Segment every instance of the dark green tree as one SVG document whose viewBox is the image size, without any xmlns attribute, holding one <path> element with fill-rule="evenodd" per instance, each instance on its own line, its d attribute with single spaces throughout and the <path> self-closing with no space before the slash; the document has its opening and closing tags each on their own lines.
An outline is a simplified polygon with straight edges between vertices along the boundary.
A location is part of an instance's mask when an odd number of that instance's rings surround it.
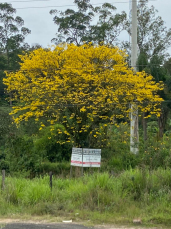
<svg viewBox="0 0 171 229">
<path fill-rule="evenodd" d="M 17 10 L 13 8 L 11 4 L 5 3 L 0 3 L 0 56 L 6 54 L 6 60 L 7 58 L 6 64 L 8 69 L 10 70 L 14 70 L 19 67 L 18 66 L 18 59 L 17 57 L 20 52 L 21 54 L 21 49 L 25 49 L 29 46 L 23 41 L 25 41 L 25 37 L 31 32 L 29 29 L 24 27 L 24 21 L 21 17 L 17 16 L 15 16 Z"/>
<path fill-rule="evenodd" d="M 139 54 L 141 55 L 145 55 L 149 63 L 153 57 L 156 56 L 160 57 L 160 63 L 164 64 L 164 60 L 168 57 L 168 48 L 170 47 L 171 43 L 171 29 L 168 29 L 165 25 L 165 23 L 161 17 L 161 16 L 156 15 L 158 14 L 158 10 L 156 10 L 154 6 L 149 7 L 148 4 L 149 0 L 145 0 L 143 1 L 139 1 L 138 4 L 137 8 L 138 20 L 138 44 Z M 129 34 L 130 36 L 131 34 L 131 25 L 129 19 L 126 24 L 127 30 Z"/>
<path fill-rule="evenodd" d="M 97 18 L 98 15 L 98 20 L 96 25 L 92 25 L 90 28 L 90 34 L 88 40 L 90 42 L 99 43 L 101 42 L 106 44 L 117 45 L 118 38 L 121 32 L 125 29 L 126 17 L 127 17 L 125 12 L 124 11 L 120 14 L 116 14 L 115 12 L 117 9 L 116 7 L 111 4 L 107 3 L 105 3 L 100 7 L 93 8 Z"/>
<path fill-rule="evenodd" d="M 166 79 L 167 77 L 167 72 L 164 66 L 163 67 L 164 63 L 170 54 L 167 53 L 171 43 L 171 29 L 168 29 L 165 25 L 165 23 L 161 17 L 157 15 L 158 11 L 153 7 L 155 6 L 148 7 L 148 0 L 143 1 L 139 1 L 138 6 L 138 41 L 139 55 L 138 59 L 137 64 L 139 71 L 145 71 L 151 74 L 157 82 L 162 81 L 165 83 L 165 88 L 167 83 Z M 167 105 L 163 103 L 160 116 L 158 120 L 159 126 L 159 137 L 162 137 L 164 130 L 169 110 Z M 160 95 L 163 99 L 167 99 L 167 95 L 165 89 Z M 128 33 L 131 35 L 130 25 L 127 22 L 128 28 Z M 146 140 L 146 135 L 145 138 Z"/>
<path fill-rule="evenodd" d="M 6 70 L 11 70 L 16 71 L 19 67 L 19 60 L 18 55 L 23 53 L 22 52 L 22 51 L 28 49 L 29 45 L 25 43 L 25 37 L 30 33 L 29 29 L 24 27 L 24 22 L 22 18 L 18 16 L 15 16 L 17 10 L 13 8 L 11 4 L 5 3 L 0 3 L 0 95 L 2 96 L 4 93 L 4 87 L 2 83 L 2 79 L 4 76 L 3 71 Z"/>
<path fill-rule="evenodd" d="M 144 0 L 146 1 L 139 1 L 138 6 L 138 45 L 140 53 L 145 53 L 150 61 L 154 56 L 156 56 L 160 57 L 160 61 L 161 59 L 163 62 L 167 55 L 168 48 L 170 47 L 171 43 L 171 29 L 167 29 L 165 25 L 165 23 L 161 17 L 157 15 L 158 11 L 153 7 L 155 6 L 148 7 L 148 0 Z"/>
<path fill-rule="evenodd" d="M 58 31 L 56 34 L 57 37 L 51 40 L 55 43 L 59 43 L 63 42 L 74 43 L 77 45 L 79 45 L 85 40 L 89 33 L 90 22 L 91 22 L 94 16 L 93 10 L 93 7 L 89 4 L 90 0 L 75 0 L 74 2 L 79 10 L 75 11 L 71 9 L 67 9 L 66 11 L 62 12 L 56 10 L 52 10 L 51 9 L 50 14 L 55 15 L 53 19 L 54 23 L 58 26 Z"/>
<path fill-rule="evenodd" d="M 116 45 L 117 38 L 120 34 L 120 32 L 124 29 L 126 20 L 126 15 L 125 11 L 120 14 L 115 14 L 116 8 L 112 4 L 106 3 L 99 7 L 94 7 L 90 4 L 90 0 L 75 0 L 74 2 L 76 5 L 78 10 L 77 11 L 70 9 L 65 10 L 67 11 L 61 12 L 54 10 L 50 10 L 50 14 L 55 15 L 53 19 L 54 23 L 58 26 L 58 32 L 56 33 L 57 37 L 51 40 L 57 44 L 63 42 L 71 43 L 75 43 L 76 45 L 80 45 L 84 42 L 89 42 L 98 43 L 102 42 L 108 44 L 112 44 Z M 95 24 L 95 20 L 97 23 Z"/>
</svg>

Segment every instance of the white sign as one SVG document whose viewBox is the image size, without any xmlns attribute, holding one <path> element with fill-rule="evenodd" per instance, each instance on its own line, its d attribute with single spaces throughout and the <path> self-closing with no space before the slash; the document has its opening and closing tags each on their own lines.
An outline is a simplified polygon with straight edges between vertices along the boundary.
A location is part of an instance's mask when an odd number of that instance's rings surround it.
<svg viewBox="0 0 171 229">
<path fill-rule="evenodd" d="M 100 167 L 101 163 L 101 149 L 97 149 L 79 148 L 72 148 L 71 164 L 72 166 L 89 167 Z"/>
</svg>

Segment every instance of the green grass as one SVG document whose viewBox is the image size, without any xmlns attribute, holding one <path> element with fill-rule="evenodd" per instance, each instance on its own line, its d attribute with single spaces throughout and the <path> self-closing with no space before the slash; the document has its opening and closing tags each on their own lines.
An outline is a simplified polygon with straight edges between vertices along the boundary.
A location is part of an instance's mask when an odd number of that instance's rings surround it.
<svg viewBox="0 0 171 229">
<path fill-rule="evenodd" d="M 25 215 L 40 216 L 45 215 L 69 217 L 76 221 L 81 220 L 91 220 L 92 222 L 105 223 L 114 223 L 131 224 L 134 218 L 141 218 L 144 225 L 151 224 L 155 224 L 170 225 L 171 221 L 171 169 L 160 169 L 153 171 L 149 171 L 146 169 L 135 169 L 126 171 L 115 177 L 111 176 L 107 173 L 95 173 L 91 175 L 85 174 L 84 177 L 69 179 L 65 179 L 53 177 L 53 187 L 52 192 L 49 186 L 49 177 L 37 178 L 32 180 L 20 178 L 7 177 L 5 181 L 5 190 L 0 192 L 0 216 L 8 216 L 12 214 L 19 215 Z"/>
</svg>

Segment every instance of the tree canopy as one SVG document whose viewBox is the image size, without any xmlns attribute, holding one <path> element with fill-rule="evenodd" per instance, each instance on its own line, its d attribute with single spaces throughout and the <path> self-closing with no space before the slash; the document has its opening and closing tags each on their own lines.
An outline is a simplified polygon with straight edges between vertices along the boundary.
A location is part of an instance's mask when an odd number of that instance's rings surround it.
<svg viewBox="0 0 171 229">
<path fill-rule="evenodd" d="M 85 44 L 79 47 L 73 44 L 66 46 L 57 46 L 53 49 L 43 49 L 41 48 L 23 56 L 20 56 L 22 63 L 19 71 L 15 72 L 6 72 L 6 77 L 3 81 L 7 88 L 8 93 L 13 91 L 13 101 L 18 102 L 13 108 L 12 114 L 14 115 L 15 122 L 19 123 L 23 120 L 27 121 L 30 117 L 34 117 L 37 122 L 42 117 L 46 117 L 46 123 L 42 123 L 40 129 L 49 122 L 53 129 L 53 124 L 60 121 L 66 128 L 66 134 L 68 134 L 68 141 L 75 138 L 74 142 L 78 141 L 77 137 L 84 139 L 91 133 L 95 139 L 99 133 L 97 130 L 100 124 L 110 122 L 115 118 L 121 118 L 125 116 L 129 116 L 129 103 L 134 103 L 135 101 L 140 109 L 150 111 L 156 114 L 158 105 L 162 100 L 157 94 L 158 90 L 162 90 L 162 84 L 154 82 L 152 76 L 148 75 L 144 72 L 135 74 L 132 69 L 130 69 L 125 61 L 127 55 L 116 47 L 103 46 L 94 46 L 91 44 Z"/>
<path fill-rule="evenodd" d="M 11 4 L 5 3 L 0 3 L 0 52 L 3 57 L 2 53 L 5 53 L 7 57 L 7 61 L 6 66 L 7 69 L 16 69 L 15 65 L 17 65 L 17 60 L 19 60 L 17 56 L 20 52 L 19 53 L 19 49 L 23 48 L 28 45 L 24 42 L 26 36 L 31 32 L 28 28 L 24 27 L 24 21 L 21 17 L 17 16 L 15 16 L 17 10 L 13 8 Z"/>
<path fill-rule="evenodd" d="M 120 13 L 116 13 L 116 7 L 109 3 L 105 3 L 100 7 L 94 7 L 90 4 L 90 0 L 75 0 L 74 2 L 78 10 L 68 9 L 65 11 L 50 10 L 50 14 L 55 15 L 53 19 L 54 23 L 58 26 L 58 30 L 56 34 L 56 38 L 52 39 L 52 40 L 56 45 L 62 42 L 73 43 L 77 45 L 81 45 L 85 42 L 92 42 L 98 44 L 102 42 L 106 44 L 111 44 L 116 45 L 117 39 L 121 32 L 125 27 L 126 18 L 126 14 L 124 11 Z"/>
<path fill-rule="evenodd" d="M 148 0 L 144 0 L 146 1 L 140 1 L 138 4 L 138 45 L 140 52 L 141 53 L 145 53 L 149 59 L 153 58 L 155 56 L 160 56 L 160 59 L 164 60 L 164 56 L 165 58 L 167 54 L 167 49 L 170 47 L 171 43 L 171 29 L 167 29 L 165 25 L 165 23 L 161 17 L 157 15 L 158 11 L 154 8 L 154 6 L 149 7 L 147 6 Z"/>
<path fill-rule="evenodd" d="M 4 77 L 4 73 L 3 71 L 7 69 L 10 70 L 14 70 L 19 69 L 19 60 L 18 54 L 22 54 L 22 51 L 27 49 L 29 47 L 27 43 L 25 43 L 25 37 L 30 33 L 29 29 L 24 27 L 24 20 L 20 17 L 15 15 L 16 13 L 16 9 L 12 7 L 12 5 L 8 3 L 0 3 L 0 96 L 4 96 L 4 86 L 2 83 L 2 78 Z"/>
</svg>

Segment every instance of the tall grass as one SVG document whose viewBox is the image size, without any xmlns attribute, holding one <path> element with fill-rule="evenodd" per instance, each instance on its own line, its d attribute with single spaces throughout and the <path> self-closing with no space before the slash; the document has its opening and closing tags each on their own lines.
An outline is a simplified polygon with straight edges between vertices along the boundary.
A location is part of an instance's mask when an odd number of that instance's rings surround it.
<svg viewBox="0 0 171 229">
<path fill-rule="evenodd" d="M 55 177 L 53 179 L 53 185 L 52 192 L 49 186 L 49 177 L 37 178 L 30 180 L 22 178 L 17 178 L 7 177 L 5 183 L 5 190 L 0 193 L 0 215 L 15 213 L 19 214 L 28 213 L 34 215 L 41 215 L 45 214 L 58 215 L 65 215 L 70 214 L 70 217 L 76 217 L 74 213 L 79 213 L 79 217 L 82 219 L 88 219 L 97 220 L 103 222 L 132 222 L 132 219 L 136 217 L 140 218 L 145 222 L 163 223 L 166 224 L 171 222 L 171 169 L 159 169 L 154 171 L 150 171 L 146 169 L 135 169 L 133 170 L 126 171 L 117 176 L 111 176 L 107 173 L 95 173 L 91 175 L 86 174 L 82 177 L 75 179 L 63 179 Z"/>
</svg>

